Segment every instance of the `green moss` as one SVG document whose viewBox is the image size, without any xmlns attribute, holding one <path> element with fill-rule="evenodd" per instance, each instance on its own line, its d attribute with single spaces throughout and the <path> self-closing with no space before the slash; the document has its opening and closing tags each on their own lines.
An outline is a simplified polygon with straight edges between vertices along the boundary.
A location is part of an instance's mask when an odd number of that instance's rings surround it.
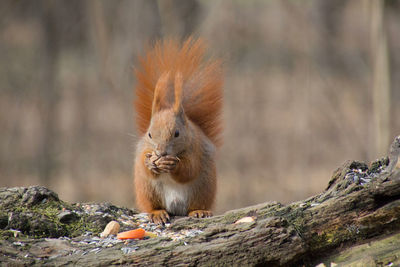
<svg viewBox="0 0 400 267">
<path fill-rule="evenodd" d="M 71 206 L 73 205 L 59 201 L 52 200 L 32 207 L 21 206 L 15 207 L 12 211 L 15 215 L 26 219 L 22 220 L 19 220 L 18 229 L 34 238 L 53 237 L 64 236 L 73 237 L 81 235 L 84 233 L 89 231 L 97 234 L 102 231 L 102 225 L 98 225 L 94 222 L 89 220 L 89 216 L 84 214 L 80 216 L 79 220 L 68 223 L 61 223 L 58 216 L 64 209 L 73 211 L 77 209 Z M 3 236 L 7 234 L 3 232 Z"/>
<path fill-rule="evenodd" d="M 368 171 L 368 173 L 376 173 L 380 172 L 381 168 L 383 168 L 389 164 L 389 160 L 388 157 L 384 157 L 384 158 L 379 159 L 371 163 L 371 165 Z"/>
<path fill-rule="evenodd" d="M 75 237 L 83 234 L 86 232 L 91 232 L 96 235 L 100 233 L 103 229 L 99 226 L 92 222 L 88 222 L 87 217 L 83 216 L 85 217 L 82 217 L 78 220 L 69 224 L 63 224 L 68 232 L 68 236 L 71 237 Z"/>
<path fill-rule="evenodd" d="M 297 218 L 296 219 L 291 221 L 292 222 L 289 222 L 293 227 L 295 229 L 299 236 L 302 236 L 305 231 L 304 223 L 303 218 L 299 218 L 301 217 Z"/>
<path fill-rule="evenodd" d="M 324 250 L 342 243 L 348 241 L 356 239 L 356 235 L 355 232 L 349 230 L 342 227 L 335 229 L 328 229 L 321 233 L 314 233 L 312 236 L 311 243 L 310 241 L 311 250 L 317 250 L 324 249 Z"/>
<path fill-rule="evenodd" d="M 59 213 L 64 209 L 73 210 L 69 205 L 64 203 L 60 204 L 60 203 L 55 202 L 50 204 L 43 207 L 38 206 L 35 210 L 49 218 L 52 222 L 66 230 L 65 231 L 67 236 L 70 237 L 75 237 L 81 235 L 86 232 L 92 232 L 96 235 L 102 231 L 102 228 L 98 226 L 93 222 L 90 222 L 87 215 L 82 215 L 78 220 L 71 222 L 67 224 L 61 223 L 58 217 Z"/>
<path fill-rule="evenodd" d="M 284 215 L 285 214 L 286 214 L 284 217 L 288 222 L 295 229 L 299 236 L 302 236 L 303 234 L 306 230 L 304 224 L 305 226 L 305 217 L 306 219 L 309 213 L 305 210 L 311 205 L 311 201 L 310 199 L 310 203 L 306 203 L 306 205 L 301 207 L 297 204 L 294 204 L 288 207 L 286 210 L 282 211 Z"/>
<path fill-rule="evenodd" d="M 223 219 L 224 223 L 228 223 L 227 224 L 233 223 L 242 218 L 246 216 L 246 213 L 237 213 L 229 212 L 225 214 L 224 213 Z"/>
<path fill-rule="evenodd" d="M 395 234 L 395 235 L 372 241 L 365 244 L 360 245 L 348 248 L 341 252 L 331 256 L 324 261 L 327 263 L 334 262 L 342 266 L 399 266 L 400 262 L 400 253 L 399 249 L 400 243 L 400 234 Z"/>
<path fill-rule="evenodd" d="M 274 205 L 273 205 L 269 207 L 266 209 L 262 209 L 257 212 L 257 216 L 258 215 L 262 217 L 279 216 L 284 215 L 284 210 L 285 212 L 288 208 L 279 203 Z"/>
<path fill-rule="evenodd" d="M 6 240 L 12 237 L 14 237 L 14 232 L 10 230 L 0 230 L 0 240 Z"/>
</svg>

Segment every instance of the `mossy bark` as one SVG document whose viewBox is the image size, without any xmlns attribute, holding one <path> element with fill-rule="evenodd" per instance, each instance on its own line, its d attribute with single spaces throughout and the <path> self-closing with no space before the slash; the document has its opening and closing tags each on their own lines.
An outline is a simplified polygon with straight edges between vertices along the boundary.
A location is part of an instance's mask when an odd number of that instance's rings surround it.
<svg viewBox="0 0 400 267">
<path fill-rule="evenodd" d="M 375 170 L 369 170 L 367 165 L 357 162 L 349 162 L 335 172 L 326 191 L 308 199 L 288 205 L 272 202 L 230 211 L 222 215 L 204 219 L 186 218 L 174 219 L 168 231 L 180 231 L 184 229 L 202 230 L 201 234 L 174 241 L 167 238 L 153 238 L 136 242 L 134 252 L 126 254 L 120 250 L 125 244 L 120 244 L 91 253 L 80 255 L 72 253 L 70 241 L 58 241 L 57 246 L 67 252 L 61 257 L 22 258 L 20 250 L 16 252 L 9 240 L 0 240 L 0 259 L 20 264 L 57 265 L 67 264 L 92 266 L 118 264 L 129 264 L 141 266 L 157 266 L 161 265 L 176 266 L 221 266 L 230 265 L 271 266 L 314 266 L 320 262 L 353 263 L 359 260 L 375 264 L 396 262 L 400 253 L 398 232 L 400 228 L 400 173 L 392 174 L 379 173 Z M 27 243 L 31 252 L 33 247 L 46 246 L 46 239 L 30 239 Z M 239 223 L 234 223 L 246 216 L 252 217 L 254 221 Z M 368 259 L 356 255 L 369 250 Z M 381 244 L 391 244 L 388 249 Z M 381 248 L 381 253 L 377 252 L 377 248 Z M 5 213 L 0 210 L 0 215 Z"/>
</svg>

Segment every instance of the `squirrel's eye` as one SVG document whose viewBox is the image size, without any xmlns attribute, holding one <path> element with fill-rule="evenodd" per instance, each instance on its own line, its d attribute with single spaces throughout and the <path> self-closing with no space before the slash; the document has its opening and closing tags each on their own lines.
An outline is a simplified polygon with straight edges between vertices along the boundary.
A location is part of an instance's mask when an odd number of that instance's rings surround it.
<svg viewBox="0 0 400 267">
<path fill-rule="evenodd" d="M 149 131 L 148 135 L 151 140 L 152 137 L 150 133 Z"/>
<path fill-rule="evenodd" d="M 179 130 L 176 130 L 174 136 L 175 138 L 179 136 Z"/>
</svg>

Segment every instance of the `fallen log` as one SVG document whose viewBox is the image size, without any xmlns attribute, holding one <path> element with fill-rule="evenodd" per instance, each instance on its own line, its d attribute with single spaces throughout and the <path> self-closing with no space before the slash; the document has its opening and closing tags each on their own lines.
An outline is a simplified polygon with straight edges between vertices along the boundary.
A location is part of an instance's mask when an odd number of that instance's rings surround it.
<svg viewBox="0 0 400 267">
<path fill-rule="evenodd" d="M 61 201 L 55 193 L 43 187 L 17 188 L 0 188 L 0 261 L 4 263 L 27 265 L 81 265 L 92 266 L 122 264 L 128 264 L 142 266 L 164 265 L 171 266 L 213 266 L 236 265 L 267 266 L 314 266 L 323 262 L 327 266 L 332 263 L 343 264 L 353 262 L 370 263 L 395 266 L 400 264 L 400 172 L 389 173 L 384 171 L 388 163 L 386 158 L 375 162 L 369 166 L 361 162 L 348 162 L 335 171 L 325 191 L 306 200 L 284 205 L 277 202 L 270 202 L 227 212 L 221 215 L 203 219 L 183 217 L 173 219 L 170 225 L 162 227 L 150 223 L 145 215 L 132 210 L 116 207 L 110 204 L 71 204 Z M 110 220 L 117 220 L 122 226 L 122 230 L 140 226 L 153 233 L 155 237 L 143 240 L 121 241 L 111 237 L 104 239 L 97 237 Z"/>
</svg>

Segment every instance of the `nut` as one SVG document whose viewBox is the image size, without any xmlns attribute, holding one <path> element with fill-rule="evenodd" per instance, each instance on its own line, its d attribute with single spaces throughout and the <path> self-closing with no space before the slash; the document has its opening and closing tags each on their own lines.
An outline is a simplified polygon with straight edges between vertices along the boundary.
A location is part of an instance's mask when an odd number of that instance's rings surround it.
<svg viewBox="0 0 400 267">
<path fill-rule="evenodd" d="M 118 222 L 114 221 L 110 221 L 106 226 L 104 230 L 100 235 L 100 237 L 104 238 L 109 236 L 110 235 L 117 235 L 120 229 L 120 226 Z"/>
</svg>

